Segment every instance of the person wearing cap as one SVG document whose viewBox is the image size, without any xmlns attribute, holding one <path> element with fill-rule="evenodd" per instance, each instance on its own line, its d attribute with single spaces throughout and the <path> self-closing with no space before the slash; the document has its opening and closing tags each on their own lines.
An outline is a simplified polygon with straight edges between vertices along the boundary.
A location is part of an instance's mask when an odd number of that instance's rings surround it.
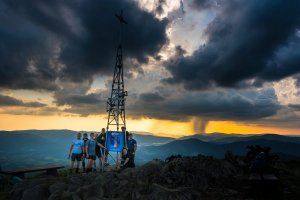
<svg viewBox="0 0 300 200">
<path fill-rule="evenodd" d="M 128 166 L 131 167 L 135 167 L 135 159 L 134 161 L 136 151 L 137 149 L 137 143 L 135 139 L 133 139 L 133 137 L 132 133 L 127 132 L 129 133 L 127 133 L 128 137 L 127 144 L 129 159 L 130 157 Z"/>
</svg>

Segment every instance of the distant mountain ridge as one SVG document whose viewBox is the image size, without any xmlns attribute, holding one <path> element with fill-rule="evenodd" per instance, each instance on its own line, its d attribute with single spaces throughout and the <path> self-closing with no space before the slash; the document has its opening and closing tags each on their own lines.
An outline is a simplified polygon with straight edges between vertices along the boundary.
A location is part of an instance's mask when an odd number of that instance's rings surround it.
<svg viewBox="0 0 300 200">
<path fill-rule="evenodd" d="M 2 134 L 14 134 L 24 136 L 23 134 L 30 134 L 30 138 L 33 135 L 55 142 L 60 143 L 65 143 L 65 142 L 69 143 L 74 139 L 75 139 L 77 131 L 65 130 L 23 130 L 19 131 L 0 131 L 0 138 Z M 139 140 L 139 144 L 142 145 L 151 145 L 155 144 L 157 145 L 166 143 L 175 140 L 175 138 L 169 137 L 156 136 L 150 133 L 142 132 L 144 133 L 140 134 L 137 132 L 132 132 L 134 135 L 135 140 Z M 92 131 L 78 131 L 83 133 L 89 133 Z M 99 132 L 94 132 L 97 133 Z"/>
<path fill-rule="evenodd" d="M 240 141 L 248 141 L 258 139 L 263 139 L 281 141 L 291 142 L 296 143 L 300 143 L 300 136 L 283 135 L 275 134 L 232 134 L 216 133 L 213 133 L 209 134 L 197 134 L 189 136 L 185 136 L 178 139 L 185 139 L 194 138 L 209 142 L 218 143 L 230 143 Z"/>
<path fill-rule="evenodd" d="M 177 154 L 188 156 L 193 156 L 199 154 L 201 154 L 218 158 L 223 158 L 226 152 L 226 151 L 230 151 L 234 154 L 239 155 L 245 155 L 249 149 L 245 148 L 249 145 L 259 145 L 263 147 L 272 147 L 272 153 L 281 153 L 281 155 L 286 155 L 290 158 L 300 158 L 300 144 L 297 143 L 276 141 L 272 140 L 260 139 L 251 140 L 247 141 L 241 141 L 230 143 L 219 144 L 208 142 L 203 141 L 193 138 L 182 140 L 177 140 L 160 146 L 154 147 L 155 146 L 149 147 L 145 147 L 144 150 L 149 153 L 146 156 L 155 158 L 156 157 L 163 159 L 170 155 Z"/>
<path fill-rule="evenodd" d="M 300 158 L 300 137 L 285 136 L 273 134 L 267 135 L 238 135 L 217 133 L 204 135 L 198 134 L 192 136 L 188 136 L 177 139 L 170 137 L 161 137 L 146 133 L 140 134 L 134 131 L 134 137 L 138 143 L 138 150 L 136 156 L 136 163 L 142 164 L 155 158 L 164 159 L 173 154 L 178 154 L 190 156 L 201 154 L 211 156 L 218 158 L 222 158 L 227 150 L 235 154 L 240 155 L 245 155 L 247 151 L 247 145 L 255 145 L 268 146 L 272 148 L 272 152 L 280 154 L 283 158 L 294 159 Z M 67 157 L 71 142 L 76 136 L 77 131 L 63 130 L 25 130 L 23 131 L 0 131 L 0 163 L 3 168 L 15 166 L 29 166 L 47 163 L 60 163 L 66 165 L 70 162 Z"/>
</svg>

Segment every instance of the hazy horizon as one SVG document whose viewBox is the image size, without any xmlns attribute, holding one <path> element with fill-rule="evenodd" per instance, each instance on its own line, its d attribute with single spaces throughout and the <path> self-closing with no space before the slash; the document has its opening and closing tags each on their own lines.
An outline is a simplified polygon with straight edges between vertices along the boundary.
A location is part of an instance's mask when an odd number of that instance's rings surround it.
<svg viewBox="0 0 300 200">
<path fill-rule="evenodd" d="M 196 132 L 191 134 L 181 135 L 176 135 L 166 134 L 147 132 L 143 131 L 129 130 L 131 132 L 135 134 L 146 135 L 162 137 L 170 137 L 176 139 L 183 137 L 197 135 L 204 135 L 217 134 L 234 135 L 238 135 L 247 136 L 247 135 L 251 136 L 260 135 L 268 135 L 273 134 L 278 135 L 289 136 L 293 136 L 300 137 L 300 133 L 298 134 L 291 134 L 273 133 L 266 133 L 268 132 L 262 133 L 226 133 L 220 132 L 202 133 Z M 0 132 L 3 131 L 7 132 L 22 131 L 63 131 L 82 132 L 101 132 L 101 130 L 80 130 L 62 129 L 18 129 L 14 130 L 0 130 Z"/>
</svg>

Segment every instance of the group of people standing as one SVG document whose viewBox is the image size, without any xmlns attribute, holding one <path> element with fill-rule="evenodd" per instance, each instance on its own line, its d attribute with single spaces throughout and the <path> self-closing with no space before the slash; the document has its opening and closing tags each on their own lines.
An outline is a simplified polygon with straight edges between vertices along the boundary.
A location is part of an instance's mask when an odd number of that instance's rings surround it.
<svg viewBox="0 0 300 200">
<path fill-rule="evenodd" d="M 69 158 L 71 158 L 71 162 L 70 173 L 72 174 L 74 169 L 75 161 L 77 161 L 76 166 L 75 173 L 79 173 L 80 161 L 82 164 L 82 171 L 88 173 L 92 171 L 97 171 L 96 166 L 96 162 L 97 156 L 99 160 L 99 164 L 100 172 L 104 172 L 104 167 L 108 165 L 107 160 L 109 153 L 106 147 L 106 131 L 103 127 L 100 134 L 91 132 L 89 139 L 87 133 L 83 133 L 83 138 L 81 133 L 77 133 L 77 137 L 72 142 L 69 153 Z M 124 169 L 128 167 L 135 167 L 134 159 L 137 148 L 137 142 L 133 139 L 133 135 L 127 131 L 126 131 L 125 127 L 122 127 L 122 132 L 126 133 L 125 145 L 120 155 L 117 159 L 117 169 Z M 87 167 L 86 164 L 86 160 L 87 162 Z"/>
</svg>

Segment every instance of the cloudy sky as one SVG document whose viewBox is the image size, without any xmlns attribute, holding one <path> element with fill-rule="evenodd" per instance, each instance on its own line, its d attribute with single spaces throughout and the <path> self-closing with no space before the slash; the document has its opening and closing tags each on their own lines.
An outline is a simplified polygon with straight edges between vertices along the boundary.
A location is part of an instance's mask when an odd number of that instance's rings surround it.
<svg viewBox="0 0 300 200">
<path fill-rule="evenodd" d="M 113 15 L 123 9 L 125 18 L 129 23 L 123 30 L 123 49 L 125 88 L 129 94 L 126 101 L 127 125 L 129 130 L 150 132 L 154 134 L 176 136 L 197 133 L 223 132 L 228 133 L 267 133 L 300 134 L 300 1 L 296 0 L 250 0 L 107 0 L 1 0 L 0 7 L 0 130 L 44 129 L 99 130 L 107 124 L 106 102 L 110 94 L 119 31 L 118 22 Z"/>
</svg>

